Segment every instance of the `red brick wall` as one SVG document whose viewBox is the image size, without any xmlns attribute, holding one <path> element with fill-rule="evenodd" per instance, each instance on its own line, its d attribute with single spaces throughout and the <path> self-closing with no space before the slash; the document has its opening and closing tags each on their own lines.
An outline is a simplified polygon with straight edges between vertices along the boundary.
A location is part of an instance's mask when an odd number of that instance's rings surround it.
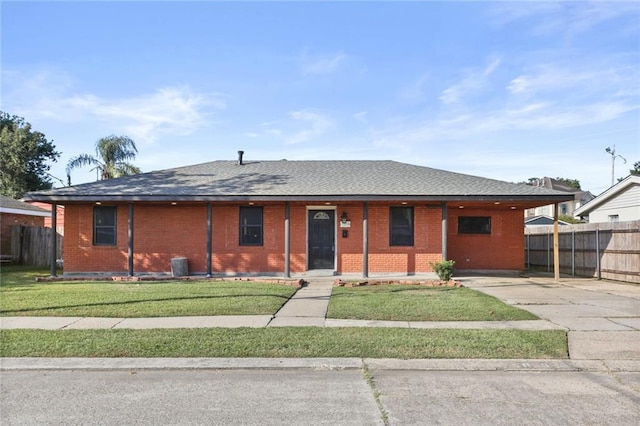
<svg viewBox="0 0 640 426">
<path fill-rule="evenodd" d="M 171 259 L 175 257 L 187 257 L 189 272 L 206 272 L 207 210 L 205 205 L 182 206 L 178 205 L 174 206 L 166 205 L 134 205 L 134 271 L 159 272 L 170 271 Z M 128 206 L 124 205 L 118 209 L 124 211 L 128 216 Z M 127 245 L 125 236 L 124 249 L 126 255 Z M 126 229 L 127 221 L 121 224 Z"/>
<path fill-rule="evenodd" d="M 170 270 L 170 258 L 183 256 L 188 258 L 190 273 L 202 273 L 206 271 L 206 204 L 173 205 L 166 204 L 134 205 L 134 272 L 166 272 Z M 283 203 L 264 204 L 264 233 L 262 246 L 239 246 L 239 204 L 213 204 L 212 249 L 212 272 L 217 273 L 282 273 L 284 269 L 284 228 L 285 208 Z M 382 203 L 369 203 L 369 273 L 419 273 L 431 271 L 429 263 L 441 260 L 441 209 L 414 205 L 414 247 L 390 247 L 389 242 L 389 207 L 398 204 Z M 460 212 L 449 209 L 448 254 L 459 269 L 522 269 L 524 261 L 523 215 L 517 211 L 474 210 L 464 211 L 466 215 L 492 216 L 492 235 L 457 235 L 457 218 Z M 127 272 L 127 238 L 128 204 L 118 204 L 117 223 L 117 246 L 93 246 L 93 205 L 68 205 L 65 210 L 65 272 Z M 342 273 L 362 273 L 362 203 L 338 204 L 336 210 L 336 228 L 337 272 Z M 307 203 L 290 203 L 290 268 L 293 273 L 306 272 L 307 232 Z M 339 220 L 344 211 L 351 222 L 351 228 L 340 228 Z M 342 238 L 342 230 L 348 230 L 348 237 Z"/>
<path fill-rule="evenodd" d="M 93 246 L 93 204 L 85 205 L 67 204 L 65 208 L 64 268 L 65 272 L 127 272 L 127 266 L 127 237 L 128 209 L 127 205 L 117 205 L 117 246 Z"/>
<path fill-rule="evenodd" d="M 389 208 L 397 204 L 385 203 L 377 204 L 369 203 L 368 214 L 368 231 L 369 249 L 368 264 L 370 273 L 419 273 L 431 271 L 430 262 L 436 262 L 441 260 L 441 209 L 430 209 L 423 206 L 414 206 L 414 245 L 410 247 L 389 246 Z M 362 222 L 363 216 L 362 203 L 338 207 L 338 218 L 345 210 L 351 222 L 348 238 L 342 238 L 340 227 L 338 234 L 338 248 L 339 252 L 338 271 L 344 273 L 362 272 L 362 266 L 363 235 Z"/>
<path fill-rule="evenodd" d="M 448 218 L 448 257 L 456 262 L 455 269 L 498 270 L 520 270 L 524 269 L 525 256 L 524 251 L 524 225 L 523 214 L 521 210 L 449 209 Z M 458 216 L 491 216 L 491 234 L 458 234 Z"/>
<path fill-rule="evenodd" d="M 44 224 L 44 217 L 38 216 L 22 215 L 10 213 L 0 213 L 0 254 L 5 255 L 11 255 L 11 243 L 12 227 L 16 225 L 33 226 L 38 226 L 42 227 Z"/>
</svg>

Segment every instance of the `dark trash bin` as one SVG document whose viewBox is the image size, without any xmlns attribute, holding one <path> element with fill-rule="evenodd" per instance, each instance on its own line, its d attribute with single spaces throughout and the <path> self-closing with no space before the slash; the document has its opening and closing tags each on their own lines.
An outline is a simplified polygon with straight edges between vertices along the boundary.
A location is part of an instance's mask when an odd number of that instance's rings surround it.
<svg viewBox="0 0 640 426">
<path fill-rule="evenodd" d="M 180 277 L 189 275 L 188 270 L 188 258 L 184 257 L 171 258 L 171 271 L 173 277 Z"/>
</svg>

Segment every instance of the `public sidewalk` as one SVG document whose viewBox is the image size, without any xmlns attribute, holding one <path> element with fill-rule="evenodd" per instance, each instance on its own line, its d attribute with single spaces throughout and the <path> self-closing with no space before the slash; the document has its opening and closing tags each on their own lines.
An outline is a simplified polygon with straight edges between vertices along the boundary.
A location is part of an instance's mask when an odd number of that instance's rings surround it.
<svg viewBox="0 0 640 426">
<path fill-rule="evenodd" d="M 326 315 L 335 277 L 309 277 L 307 283 L 274 315 L 149 318 L 40 317 L 0 317 L 0 329 L 141 329 L 164 328 L 251 327 L 255 328 L 293 326 L 340 327 L 371 327 L 477 329 L 566 330 L 568 335 L 570 358 L 574 360 L 640 360 L 640 286 L 636 285 L 591 279 L 563 278 L 560 283 L 554 282 L 552 278 L 544 276 L 525 277 L 513 275 L 509 276 L 470 276 L 457 278 L 466 286 L 491 295 L 509 304 L 534 313 L 542 319 L 533 321 L 468 321 L 418 322 L 328 319 Z"/>
</svg>

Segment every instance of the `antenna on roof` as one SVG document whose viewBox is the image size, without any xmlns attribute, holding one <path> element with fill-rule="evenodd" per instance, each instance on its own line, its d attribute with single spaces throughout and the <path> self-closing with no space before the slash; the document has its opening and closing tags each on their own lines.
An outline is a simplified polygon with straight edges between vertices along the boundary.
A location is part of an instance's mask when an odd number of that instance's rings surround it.
<svg viewBox="0 0 640 426">
<path fill-rule="evenodd" d="M 621 155 L 616 155 L 615 150 L 615 144 L 614 143 L 613 148 L 608 147 L 604 150 L 612 156 L 612 161 L 611 182 L 611 186 L 615 185 L 614 184 L 615 165 L 615 161 L 616 157 L 620 157 L 626 165 L 627 160 Z"/>
<path fill-rule="evenodd" d="M 237 165 L 243 166 L 243 159 L 244 151 L 240 151 L 242 150 L 238 151 L 238 158 Z"/>
</svg>

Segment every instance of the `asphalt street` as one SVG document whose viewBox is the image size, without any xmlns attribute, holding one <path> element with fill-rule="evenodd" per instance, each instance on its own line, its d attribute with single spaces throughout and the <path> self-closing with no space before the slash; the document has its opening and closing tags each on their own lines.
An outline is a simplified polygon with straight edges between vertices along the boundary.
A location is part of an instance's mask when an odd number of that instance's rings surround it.
<svg viewBox="0 0 640 426">
<path fill-rule="evenodd" d="M 6 369 L 2 372 L 1 413 L 3 425 L 159 425 L 228 424 L 241 425 L 508 425 L 521 424 L 544 425 L 640 425 L 640 368 L 633 372 L 615 371 L 601 363 L 579 365 L 566 362 L 521 362 L 519 370 L 511 370 L 515 361 L 468 361 L 458 364 L 454 372 L 446 366 L 456 366 L 456 361 L 422 362 L 383 361 L 322 363 L 300 368 L 276 368 L 277 363 L 272 359 L 271 367 L 210 369 L 206 368 L 172 369 L 144 368 L 144 359 L 123 368 L 97 369 L 93 366 L 55 369 Z"/>
</svg>

